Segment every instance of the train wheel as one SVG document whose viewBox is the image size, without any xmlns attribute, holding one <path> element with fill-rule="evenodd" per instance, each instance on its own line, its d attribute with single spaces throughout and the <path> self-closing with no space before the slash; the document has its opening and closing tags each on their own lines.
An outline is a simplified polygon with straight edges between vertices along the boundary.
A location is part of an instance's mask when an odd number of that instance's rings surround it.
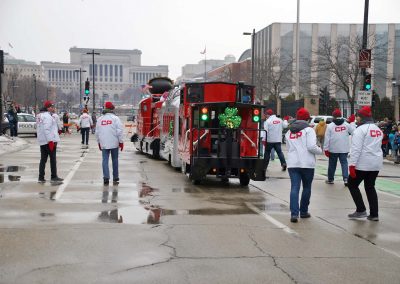
<svg viewBox="0 0 400 284">
<path fill-rule="evenodd" d="M 246 173 L 242 173 L 239 178 L 241 186 L 247 186 L 249 185 L 250 179 L 249 175 Z"/>
</svg>

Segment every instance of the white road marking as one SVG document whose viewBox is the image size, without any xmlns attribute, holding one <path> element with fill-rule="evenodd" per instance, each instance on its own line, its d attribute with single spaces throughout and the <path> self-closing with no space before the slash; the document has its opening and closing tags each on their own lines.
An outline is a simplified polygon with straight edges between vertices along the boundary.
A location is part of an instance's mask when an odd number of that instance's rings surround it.
<svg viewBox="0 0 400 284">
<path fill-rule="evenodd" d="M 245 202 L 246 206 L 250 209 L 262 216 L 267 220 L 273 224 L 287 233 L 295 235 L 298 235 L 298 233 L 290 228 L 284 224 L 280 222 L 271 216 L 267 214 L 267 213 L 260 210 L 252 204 L 248 202 Z"/>
<path fill-rule="evenodd" d="M 85 149 L 88 151 L 84 151 L 82 156 L 76 163 L 73 167 L 72 169 L 65 178 L 62 184 L 59 186 L 53 199 L 56 200 L 60 198 L 63 193 L 65 189 L 69 184 L 69 183 L 77 170 L 78 170 L 86 155 L 89 151 L 89 149 Z"/>
</svg>

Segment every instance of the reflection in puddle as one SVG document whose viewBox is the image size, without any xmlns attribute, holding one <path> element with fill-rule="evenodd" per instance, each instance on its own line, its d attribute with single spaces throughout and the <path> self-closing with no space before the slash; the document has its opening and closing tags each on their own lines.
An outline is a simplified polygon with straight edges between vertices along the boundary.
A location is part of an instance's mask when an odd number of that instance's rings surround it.
<svg viewBox="0 0 400 284">
<path fill-rule="evenodd" d="M 159 191 L 159 190 L 154 188 L 150 186 L 145 183 L 142 183 L 141 186 L 140 190 L 138 192 L 139 198 L 142 198 L 148 196 L 152 196 L 154 191 Z"/>
<path fill-rule="evenodd" d="M 16 181 L 20 181 L 21 177 L 22 176 L 17 175 L 19 176 L 15 175 L 8 175 L 8 180 L 12 182 Z M 0 174 L 0 183 L 4 183 L 5 181 L 5 176 L 4 174 Z"/>
<path fill-rule="evenodd" d="M 10 166 L 0 165 L 0 172 L 14 172 L 23 171 L 27 168 L 26 167 L 18 166 Z"/>
</svg>

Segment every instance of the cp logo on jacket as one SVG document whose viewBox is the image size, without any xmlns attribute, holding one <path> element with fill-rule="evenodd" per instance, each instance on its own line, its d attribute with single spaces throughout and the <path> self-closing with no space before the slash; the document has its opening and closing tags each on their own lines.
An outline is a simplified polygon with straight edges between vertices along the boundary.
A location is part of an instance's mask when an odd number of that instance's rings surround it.
<svg viewBox="0 0 400 284">
<path fill-rule="evenodd" d="M 375 138 L 376 137 L 382 136 L 382 132 L 379 130 L 370 130 L 370 136 Z"/>
<path fill-rule="evenodd" d="M 112 124 L 112 121 L 110 120 L 102 120 L 101 123 L 102 126 L 104 126 Z"/>
<path fill-rule="evenodd" d="M 289 138 L 292 139 L 296 139 L 302 136 L 302 132 L 298 132 L 296 133 L 290 133 Z"/>
</svg>

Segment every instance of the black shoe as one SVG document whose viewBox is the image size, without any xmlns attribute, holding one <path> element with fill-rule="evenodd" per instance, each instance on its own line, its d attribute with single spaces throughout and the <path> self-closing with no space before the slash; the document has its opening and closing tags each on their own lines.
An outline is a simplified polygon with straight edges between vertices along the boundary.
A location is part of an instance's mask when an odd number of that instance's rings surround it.
<svg viewBox="0 0 400 284">
<path fill-rule="evenodd" d="M 300 218 L 310 218 L 311 216 L 311 214 L 307 212 L 308 213 L 300 214 Z"/>
<path fill-rule="evenodd" d="M 54 177 L 56 178 L 51 178 L 51 181 L 54 182 L 61 182 L 65 179 L 63 179 L 59 177 Z"/>
<path fill-rule="evenodd" d="M 109 179 L 108 178 L 104 178 L 103 181 L 104 186 L 105 185 L 109 185 Z"/>
<path fill-rule="evenodd" d="M 368 215 L 367 218 L 368 220 L 373 221 L 379 221 L 379 217 L 378 216 L 374 216 Z"/>
<path fill-rule="evenodd" d="M 295 223 L 299 222 L 298 221 L 298 217 L 294 216 L 293 215 L 290 219 L 290 222 Z"/>
<path fill-rule="evenodd" d="M 286 171 L 287 167 L 286 163 L 285 165 L 284 163 L 282 166 L 282 171 Z"/>
<path fill-rule="evenodd" d="M 118 185 L 119 183 L 119 178 L 113 180 L 113 185 Z"/>
<path fill-rule="evenodd" d="M 47 181 L 43 178 L 39 178 L 38 181 L 38 183 L 44 183 Z"/>
</svg>

